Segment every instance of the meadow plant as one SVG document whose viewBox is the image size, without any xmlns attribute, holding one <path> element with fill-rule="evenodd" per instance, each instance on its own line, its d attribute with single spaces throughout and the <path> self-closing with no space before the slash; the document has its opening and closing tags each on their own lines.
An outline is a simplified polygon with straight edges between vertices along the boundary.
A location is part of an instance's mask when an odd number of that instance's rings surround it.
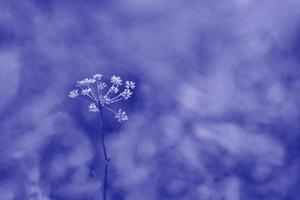
<svg viewBox="0 0 300 200">
<path fill-rule="evenodd" d="M 103 183 L 103 200 L 106 200 L 107 192 L 107 186 L 108 166 L 110 159 L 107 154 L 103 128 L 103 109 L 104 109 L 114 114 L 114 118 L 120 122 L 128 121 L 127 113 L 121 109 L 118 109 L 118 111 L 113 110 L 109 105 L 117 102 L 123 100 L 127 100 L 132 96 L 132 91 L 135 87 L 135 83 L 132 81 L 126 81 L 124 84 L 122 80 L 119 76 L 112 76 L 109 83 L 102 80 L 102 74 L 95 74 L 90 78 L 86 78 L 80 81 L 77 81 L 76 88 L 70 91 L 68 96 L 71 98 L 76 98 L 88 100 L 89 102 L 88 108 L 90 112 L 99 112 L 100 128 L 101 140 L 102 146 L 105 162 L 104 176 Z M 107 86 L 110 85 L 110 87 Z"/>
</svg>

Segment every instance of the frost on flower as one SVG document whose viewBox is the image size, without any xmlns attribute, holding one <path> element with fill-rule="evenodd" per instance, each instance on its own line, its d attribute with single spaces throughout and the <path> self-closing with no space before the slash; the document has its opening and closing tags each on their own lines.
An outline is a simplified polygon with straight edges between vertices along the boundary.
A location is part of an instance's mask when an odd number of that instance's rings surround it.
<svg viewBox="0 0 300 200">
<path fill-rule="evenodd" d="M 70 91 L 68 96 L 72 98 L 74 98 L 78 96 L 79 94 L 77 89 Z"/>
<path fill-rule="evenodd" d="M 122 81 L 120 77 L 119 76 L 115 76 L 115 75 L 111 77 L 111 83 L 112 83 L 118 86 L 122 85 Z"/>
<path fill-rule="evenodd" d="M 117 102 L 122 100 L 126 100 L 130 98 L 132 94 L 132 91 L 135 87 L 135 83 L 132 81 L 126 81 L 122 89 L 122 80 L 119 76 L 114 75 L 109 79 L 111 80 L 106 82 L 101 78 L 103 78 L 102 74 L 95 74 L 90 78 L 86 78 L 77 82 L 77 89 L 70 91 L 69 97 L 74 98 L 80 95 L 85 99 L 90 101 L 92 103 L 88 107 L 90 112 L 98 112 L 102 108 L 114 113 L 116 119 L 121 122 L 128 120 L 128 118 L 125 111 L 120 110 L 116 111 L 109 107 L 109 105 Z M 123 92 L 120 92 L 121 88 Z"/>
<path fill-rule="evenodd" d="M 125 111 L 123 111 L 120 109 L 119 108 L 118 113 L 115 114 L 115 118 L 120 122 L 122 122 L 128 120 L 128 116 L 127 116 Z"/>
<path fill-rule="evenodd" d="M 98 112 L 99 110 L 95 103 L 91 103 L 88 107 L 90 112 Z"/>
</svg>

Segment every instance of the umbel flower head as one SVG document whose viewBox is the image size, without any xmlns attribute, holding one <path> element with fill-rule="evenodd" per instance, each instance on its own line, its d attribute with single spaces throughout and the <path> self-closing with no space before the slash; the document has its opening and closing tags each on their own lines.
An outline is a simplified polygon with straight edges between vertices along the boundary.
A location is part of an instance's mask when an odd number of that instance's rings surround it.
<svg viewBox="0 0 300 200">
<path fill-rule="evenodd" d="M 99 112 L 101 106 L 114 114 L 116 119 L 121 122 L 128 120 L 128 115 L 127 117 L 126 112 L 120 109 L 117 111 L 115 111 L 109 107 L 109 105 L 117 102 L 123 100 L 127 100 L 132 96 L 132 91 L 135 87 L 135 83 L 132 81 L 126 81 L 124 87 L 122 79 L 119 76 L 113 75 L 110 80 L 110 83 L 106 83 L 102 80 L 103 74 L 95 74 L 90 78 L 86 78 L 77 82 L 76 86 L 77 88 L 70 91 L 68 96 L 71 98 L 76 98 L 80 96 L 80 95 L 89 100 L 90 104 L 88 108 L 90 112 Z M 123 86 L 123 89 L 120 88 Z M 110 87 L 106 86 L 110 85 Z"/>
</svg>

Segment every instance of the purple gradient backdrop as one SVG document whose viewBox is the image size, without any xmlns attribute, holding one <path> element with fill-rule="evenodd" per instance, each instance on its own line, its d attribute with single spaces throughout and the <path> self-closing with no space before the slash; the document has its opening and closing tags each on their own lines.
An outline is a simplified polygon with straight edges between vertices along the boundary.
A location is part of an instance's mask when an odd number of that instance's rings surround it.
<svg viewBox="0 0 300 200">
<path fill-rule="evenodd" d="M 67 94 L 77 80 L 102 72 L 107 79 L 114 74 L 137 81 L 137 88 L 131 100 L 118 105 L 128 111 L 129 121 L 124 124 L 117 123 L 109 113 L 105 113 L 105 128 L 109 154 L 112 159 L 109 174 L 109 199 L 126 200 L 299 200 L 300 140 L 299 110 L 300 94 L 300 0 L 222 0 L 164 1 L 160 0 L 70 1 L 63 0 L 31 1 L 0 1 L 0 125 L 1 129 L 0 150 L 0 192 L 2 200 L 92 200 L 101 199 L 101 184 L 102 154 L 97 143 L 99 137 L 97 115 L 89 112 L 86 104 L 68 98 Z"/>
</svg>

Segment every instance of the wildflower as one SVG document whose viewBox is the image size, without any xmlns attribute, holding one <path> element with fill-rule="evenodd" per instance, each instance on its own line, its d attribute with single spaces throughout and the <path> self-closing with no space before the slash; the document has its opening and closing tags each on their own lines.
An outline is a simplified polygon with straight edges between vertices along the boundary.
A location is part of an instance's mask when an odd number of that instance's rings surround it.
<svg viewBox="0 0 300 200">
<path fill-rule="evenodd" d="M 112 83 L 118 86 L 122 85 L 122 81 L 120 77 L 119 76 L 115 76 L 115 75 L 111 77 L 111 83 Z"/>
<path fill-rule="evenodd" d="M 78 96 L 79 94 L 77 89 L 70 91 L 68 96 L 72 98 L 74 98 Z"/>
<path fill-rule="evenodd" d="M 118 93 L 119 90 L 118 87 L 112 86 L 110 90 L 114 93 Z"/>
<path fill-rule="evenodd" d="M 100 80 L 102 78 L 102 74 L 96 74 L 92 76 L 94 77 L 93 78 L 96 80 Z"/>
<path fill-rule="evenodd" d="M 110 82 L 112 83 L 108 89 L 104 93 L 103 89 L 107 87 L 106 83 L 100 81 L 102 78 L 102 74 L 95 74 L 90 78 L 86 78 L 77 82 L 77 87 L 79 87 L 81 91 L 79 95 L 78 89 L 73 90 L 69 92 L 69 97 L 74 98 L 81 94 L 90 101 L 88 108 L 90 112 L 97 112 L 101 111 L 99 117 L 101 124 L 101 129 L 100 127 L 101 135 L 101 139 L 104 157 L 105 159 L 105 171 L 103 183 L 104 187 L 103 194 L 103 199 L 106 199 L 107 177 L 107 172 L 108 166 L 110 159 L 106 152 L 106 148 L 104 136 L 103 123 L 104 123 L 102 109 L 105 109 L 113 113 L 115 118 L 120 122 L 127 121 L 128 119 L 126 112 L 120 109 L 117 112 L 110 108 L 109 105 L 115 103 L 124 99 L 126 100 L 131 97 L 132 94 L 131 89 L 135 89 L 135 83 L 132 81 L 126 81 L 125 86 L 123 92 L 119 93 L 119 89 L 122 85 L 122 79 L 118 76 L 112 76 Z"/>
<path fill-rule="evenodd" d="M 126 86 L 124 86 L 128 89 L 134 89 L 135 87 L 135 82 L 131 81 L 127 81 L 125 82 Z"/>
<path fill-rule="evenodd" d="M 125 99 L 126 100 L 130 98 L 132 94 L 132 91 L 135 87 L 135 83 L 132 81 L 124 81 L 124 89 L 120 92 L 122 85 L 122 80 L 119 76 L 113 75 L 110 80 L 110 86 L 107 90 L 108 83 L 102 80 L 103 75 L 99 73 L 94 75 L 90 78 L 86 78 L 77 82 L 77 86 L 81 89 L 76 89 L 69 92 L 69 97 L 74 98 L 80 95 L 82 95 L 90 101 L 90 105 L 88 107 L 90 112 L 98 112 L 103 108 L 113 113 L 114 113 L 116 119 L 121 122 L 128 120 L 128 118 L 125 111 L 120 110 L 116 111 L 110 108 L 109 105 Z"/>
<path fill-rule="evenodd" d="M 127 116 L 125 111 L 123 111 L 120 109 L 119 108 L 118 113 L 115 114 L 115 118 L 120 122 L 122 122 L 128 120 L 128 116 Z"/>
<path fill-rule="evenodd" d="M 89 78 L 91 79 L 88 78 L 86 79 L 85 80 L 86 84 L 92 84 L 96 82 L 97 81 L 93 78 Z"/>
<path fill-rule="evenodd" d="M 106 96 L 102 96 L 100 99 L 100 104 L 102 105 L 106 104 L 110 104 L 111 100 L 110 98 Z"/>
<path fill-rule="evenodd" d="M 77 84 L 80 86 L 86 86 L 86 85 L 95 83 L 97 81 L 93 78 L 86 78 L 80 81 L 77 81 Z"/>
<path fill-rule="evenodd" d="M 121 96 L 123 96 L 125 100 L 129 99 L 131 97 L 132 93 L 129 89 L 125 89 L 121 94 Z"/>
<path fill-rule="evenodd" d="M 90 112 L 98 112 L 99 110 L 95 103 L 91 103 L 88 107 Z"/>
<path fill-rule="evenodd" d="M 90 95 L 88 94 L 92 92 L 91 88 L 87 88 L 89 89 L 83 89 L 81 92 L 82 95 Z"/>
<path fill-rule="evenodd" d="M 83 80 L 79 81 L 77 81 L 78 86 L 84 86 L 85 85 L 85 81 Z"/>
<path fill-rule="evenodd" d="M 103 90 L 107 85 L 105 83 L 101 82 L 98 84 L 98 88 L 101 90 Z"/>
</svg>

